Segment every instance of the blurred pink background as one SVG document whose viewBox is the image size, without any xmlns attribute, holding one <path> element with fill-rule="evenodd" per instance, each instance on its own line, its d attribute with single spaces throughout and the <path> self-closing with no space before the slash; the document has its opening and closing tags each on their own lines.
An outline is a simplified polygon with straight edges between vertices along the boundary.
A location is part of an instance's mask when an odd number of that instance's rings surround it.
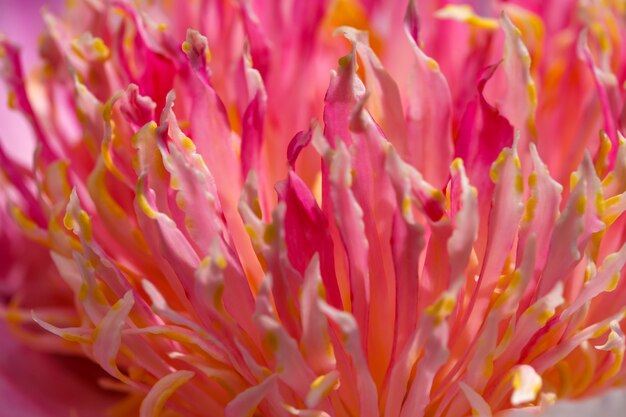
<svg viewBox="0 0 626 417">
<path fill-rule="evenodd" d="M 68 408 L 72 409 L 73 415 L 83 417 L 99 415 L 101 410 L 106 408 L 109 396 L 104 396 L 98 392 L 90 377 L 94 371 L 93 365 L 84 360 L 35 352 L 14 339 L 3 319 L 0 320 L 0 417 L 52 417 L 67 415 Z M 6 36 L 21 47 L 22 55 L 22 63 L 27 75 L 37 62 L 37 39 L 43 28 L 43 23 L 40 12 L 44 5 L 54 11 L 60 11 L 63 0 L 0 0 L 0 34 Z M 0 80 L 0 141 L 8 153 L 24 164 L 30 165 L 34 146 L 34 136 L 30 127 L 23 116 L 17 112 L 9 109 L 7 105 L 7 90 Z M 66 372 L 70 368 L 81 372 Z M 55 376 L 54 381 L 50 380 L 51 375 Z"/>
<path fill-rule="evenodd" d="M 22 51 L 22 63 L 27 75 L 36 63 L 38 58 L 37 51 L 37 39 L 43 28 L 43 22 L 40 11 L 44 6 L 53 11 L 58 11 L 63 5 L 63 0 L 0 0 L 0 33 L 6 36 L 20 46 Z M 7 105 L 7 93 L 4 83 L 0 82 L 0 140 L 9 154 L 25 164 L 30 165 L 34 143 L 32 131 L 22 115 L 9 109 Z"/>
</svg>

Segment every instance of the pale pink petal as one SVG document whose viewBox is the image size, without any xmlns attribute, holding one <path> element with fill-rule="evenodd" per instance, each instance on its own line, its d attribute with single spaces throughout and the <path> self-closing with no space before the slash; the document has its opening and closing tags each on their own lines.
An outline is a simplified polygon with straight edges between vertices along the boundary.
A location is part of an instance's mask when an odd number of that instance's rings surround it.
<svg viewBox="0 0 626 417">
<path fill-rule="evenodd" d="M 535 84 L 530 73 L 531 57 L 522 39 L 520 30 L 515 26 L 506 13 L 502 12 L 499 21 L 505 33 L 505 40 L 503 64 L 507 77 L 507 88 L 502 110 L 504 114 L 514 127 L 522 132 L 522 142 L 524 146 L 536 137 L 535 114 L 537 106 L 537 94 Z"/>
<path fill-rule="evenodd" d="M 374 417 L 379 416 L 378 405 L 378 396 L 375 384 L 369 371 L 364 353 L 361 344 L 361 338 L 359 334 L 359 328 L 355 319 L 352 315 L 343 311 L 337 310 L 322 301 L 320 307 L 329 320 L 336 324 L 342 336 L 343 342 L 343 347 L 352 360 L 358 389 L 359 403 L 359 415 L 366 417 Z"/>
<path fill-rule="evenodd" d="M 301 302 L 302 336 L 300 340 L 301 349 L 305 358 L 313 370 L 318 374 L 326 373 L 334 369 L 336 363 L 325 317 L 320 309 L 318 300 L 322 297 L 325 291 L 322 282 L 320 274 L 320 262 L 317 254 L 313 256 L 305 274 L 305 280 L 303 284 L 302 291 Z"/>
<path fill-rule="evenodd" d="M 111 307 L 111 309 L 94 330 L 95 334 L 95 339 L 93 345 L 93 353 L 94 359 L 100 363 L 103 368 L 113 376 L 119 376 L 120 372 L 116 364 L 116 357 L 120 348 L 122 339 L 121 330 L 125 326 L 130 312 L 134 304 L 133 294 L 129 290 L 124 297 Z"/>
<path fill-rule="evenodd" d="M 588 44 L 588 35 L 587 30 L 583 30 L 579 36 L 577 47 L 578 54 L 588 67 L 593 76 L 597 92 L 601 103 L 604 120 L 604 129 L 610 138 L 613 146 L 610 153 L 609 162 L 609 166 L 613 165 L 617 149 L 618 140 L 616 126 L 619 115 L 620 105 L 620 95 L 618 89 L 618 83 L 614 74 L 612 74 L 608 68 L 601 68 L 596 65 Z M 602 54 L 607 53 L 603 49 Z"/>
<path fill-rule="evenodd" d="M 366 74 L 365 86 L 369 95 L 368 104 L 368 109 L 377 120 L 382 130 L 391 143 L 405 155 L 411 147 L 407 141 L 406 124 L 404 120 L 404 111 L 398 86 L 370 47 L 367 34 L 348 27 L 341 27 L 337 31 L 343 32 L 344 36 L 353 44 L 359 56 L 365 64 Z"/>
<path fill-rule="evenodd" d="M 253 415 L 258 406 L 268 394 L 271 389 L 273 389 L 276 383 L 276 375 L 271 375 L 259 384 L 248 389 L 242 392 L 232 401 L 227 406 L 224 413 L 226 417 L 236 417 Z"/>
<path fill-rule="evenodd" d="M 352 181 L 350 158 L 346 147 L 343 142 L 339 142 L 330 167 L 331 195 L 335 212 L 335 220 L 339 228 L 349 261 L 352 312 L 360 328 L 366 332 L 369 313 L 367 308 L 370 298 L 370 289 L 368 259 L 368 243 L 365 233 L 365 225 L 363 219 L 363 210 L 357 202 L 351 189 Z M 360 335 L 366 340 L 367 334 Z"/>
<path fill-rule="evenodd" d="M 514 373 L 513 380 L 513 393 L 511 399 L 511 404 L 515 406 L 525 403 L 534 401 L 537 397 L 538 393 L 542 386 L 542 379 L 530 365 L 521 365 L 512 372 Z"/>
<path fill-rule="evenodd" d="M 416 413 L 421 414 L 426 407 L 430 399 L 430 393 L 433 381 L 436 373 L 446 360 L 449 354 L 447 347 L 448 335 L 449 330 L 446 322 L 435 325 L 424 339 L 423 356 L 416 366 L 415 373 L 415 377 L 411 383 L 406 395 L 406 398 L 402 406 L 401 417 L 408 417 Z"/>
<path fill-rule="evenodd" d="M 491 417 L 492 415 L 491 410 L 488 403 L 475 391 L 467 385 L 461 382 L 460 381 L 459 385 L 464 394 L 470 403 L 472 407 L 472 413 L 481 417 Z"/>
<path fill-rule="evenodd" d="M 550 241 L 554 229 L 554 225 L 559 213 L 559 209 L 563 187 L 551 177 L 547 167 L 540 158 L 535 145 L 530 143 L 530 151 L 533 162 L 533 170 L 528 179 L 530 190 L 530 195 L 526 203 L 525 210 L 520 232 L 518 248 L 524 249 L 526 243 L 534 233 L 537 243 L 537 258 L 536 271 L 541 270 L 547 260 Z M 522 254 L 518 252 L 518 257 Z"/>
<path fill-rule="evenodd" d="M 451 114 L 452 110 L 452 99 L 448 84 L 436 61 L 425 54 L 411 34 L 411 28 L 407 25 L 407 32 L 415 58 L 411 73 L 411 92 L 408 96 L 406 112 L 406 138 L 405 153 L 407 161 L 417 168 L 431 184 L 440 189 L 445 183 L 449 165 L 453 158 Z M 408 7 L 406 21 L 410 22 L 416 20 L 414 8 Z"/>
<path fill-rule="evenodd" d="M 601 412 L 604 417 L 620 417 L 626 404 L 626 402 L 623 390 L 616 389 L 595 397 L 578 400 L 564 400 L 551 407 L 542 412 L 538 412 L 538 410 L 534 410 L 534 412 L 519 410 L 512 411 L 506 414 L 506 417 L 522 417 L 536 415 L 543 417 L 580 417 L 594 415 Z"/>
<path fill-rule="evenodd" d="M 306 398 L 305 403 L 307 407 L 312 408 L 316 406 L 323 398 L 329 394 L 331 390 L 337 389 L 340 384 L 339 378 L 339 374 L 335 369 L 326 374 L 322 375 L 315 379 L 311 385 L 311 389 Z"/>
<path fill-rule="evenodd" d="M 184 371 L 176 371 L 163 377 L 155 384 L 142 402 L 140 412 L 140 417 L 153 417 L 158 416 L 168 400 L 175 392 L 178 388 L 193 378 L 195 374 L 190 371 Z"/>
<path fill-rule="evenodd" d="M 262 286 L 256 301 L 257 303 L 257 309 L 255 313 L 255 320 L 261 331 L 264 342 L 274 358 L 275 366 L 278 377 L 288 385 L 302 399 L 306 398 L 309 388 L 315 377 L 314 373 L 307 364 L 300 351 L 297 343 L 287 332 L 274 316 L 272 307 L 270 303 L 269 294 L 271 287 L 271 277 L 267 277 Z"/>
</svg>

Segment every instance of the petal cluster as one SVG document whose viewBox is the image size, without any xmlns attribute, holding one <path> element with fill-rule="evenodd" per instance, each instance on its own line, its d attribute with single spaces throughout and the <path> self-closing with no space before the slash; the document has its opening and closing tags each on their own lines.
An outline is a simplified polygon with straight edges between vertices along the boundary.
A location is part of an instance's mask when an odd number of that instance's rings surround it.
<svg viewBox="0 0 626 417">
<path fill-rule="evenodd" d="M 557 414 L 569 406 L 559 401 L 595 396 L 624 385 L 625 311 L 626 219 L 626 106 L 621 86 L 626 80 L 626 9 L 621 1 L 477 2 L 475 6 L 437 1 L 316 0 L 156 1 L 92 0 L 72 3 L 62 18 L 43 10 L 46 29 L 39 41 L 41 65 L 27 76 L 16 44 L 0 35 L 1 74 L 9 91 L 9 106 L 27 118 L 37 145 L 30 165 L 25 166 L 0 147 L 0 261 L 0 313 L 13 337 L 50 355 L 71 355 L 97 363 L 97 371 L 82 362 L 67 367 L 68 373 L 89 369 L 110 415 L 380 417 Z"/>
</svg>

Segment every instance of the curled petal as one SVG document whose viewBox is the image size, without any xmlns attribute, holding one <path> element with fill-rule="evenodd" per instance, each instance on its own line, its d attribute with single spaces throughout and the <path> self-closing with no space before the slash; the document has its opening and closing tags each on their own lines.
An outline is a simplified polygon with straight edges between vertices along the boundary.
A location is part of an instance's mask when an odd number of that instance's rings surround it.
<svg viewBox="0 0 626 417">
<path fill-rule="evenodd" d="M 252 415 L 262 401 L 275 386 L 276 382 L 276 375 L 271 375 L 259 384 L 249 388 L 241 393 L 225 407 L 225 417 L 236 417 Z"/>
<path fill-rule="evenodd" d="M 93 346 L 93 354 L 95 358 L 107 372 L 114 376 L 119 376 L 120 372 L 117 367 L 116 362 L 116 357 L 121 345 L 122 337 L 121 331 L 127 320 L 134 303 L 133 293 L 129 291 L 124 296 L 124 297 L 111 307 L 111 309 L 98 325 L 95 330 L 95 338 Z"/>
<path fill-rule="evenodd" d="M 305 280 L 302 290 L 301 307 L 302 327 L 301 348 L 307 360 L 311 365 L 314 370 L 318 373 L 331 371 L 334 367 L 336 363 L 325 317 L 322 312 L 319 305 L 319 300 L 323 297 L 324 289 L 320 276 L 320 269 L 319 258 L 316 253 L 313 257 L 305 273 Z"/>
<path fill-rule="evenodd" d="M 141 417 L 154 417 L 158 416 L 169 398 L 174 394 L 176 390 L 194 377 L 194 372 L 180 370 L 182 371 L 176 371 L 163 377 L 157 382 L 153 386 L 150 391 L 141 403 L 140 414 Z"/>
</svg>

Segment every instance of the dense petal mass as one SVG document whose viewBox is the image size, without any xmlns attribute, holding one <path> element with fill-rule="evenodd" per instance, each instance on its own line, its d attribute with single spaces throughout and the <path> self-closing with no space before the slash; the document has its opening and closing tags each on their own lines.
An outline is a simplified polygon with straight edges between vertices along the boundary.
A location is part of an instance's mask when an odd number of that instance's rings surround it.
<svg viewBox="0 0 626 417">
<path fill-rule="evenodd" d="M 621 1 L 499 1 L 483 2 L 343 0 L 237 0 L 169 1 L 87 0 L 68 2 L 62 14 L 41 10 L 45 29 L 39 40 L 39 65 L 23 67 L 20 48 L 36 48 L 0 34 L 0 73 L 8 92 L 8 107 L 27 121 L 31 132 L 13 128 L 0 113 L 0 348 L 0 416 L 108 415 L 113 416 L 431 417 L 622 414 L 625 381 L 626 243 L 626 106 L 622 86 L 626 81 L 626 8 Z M 33 155 L 23 154 L 27 137 L 36 140 Z M 67 390 L 44 386 L 45 380 L 60 382 Z"/>
</svg>

